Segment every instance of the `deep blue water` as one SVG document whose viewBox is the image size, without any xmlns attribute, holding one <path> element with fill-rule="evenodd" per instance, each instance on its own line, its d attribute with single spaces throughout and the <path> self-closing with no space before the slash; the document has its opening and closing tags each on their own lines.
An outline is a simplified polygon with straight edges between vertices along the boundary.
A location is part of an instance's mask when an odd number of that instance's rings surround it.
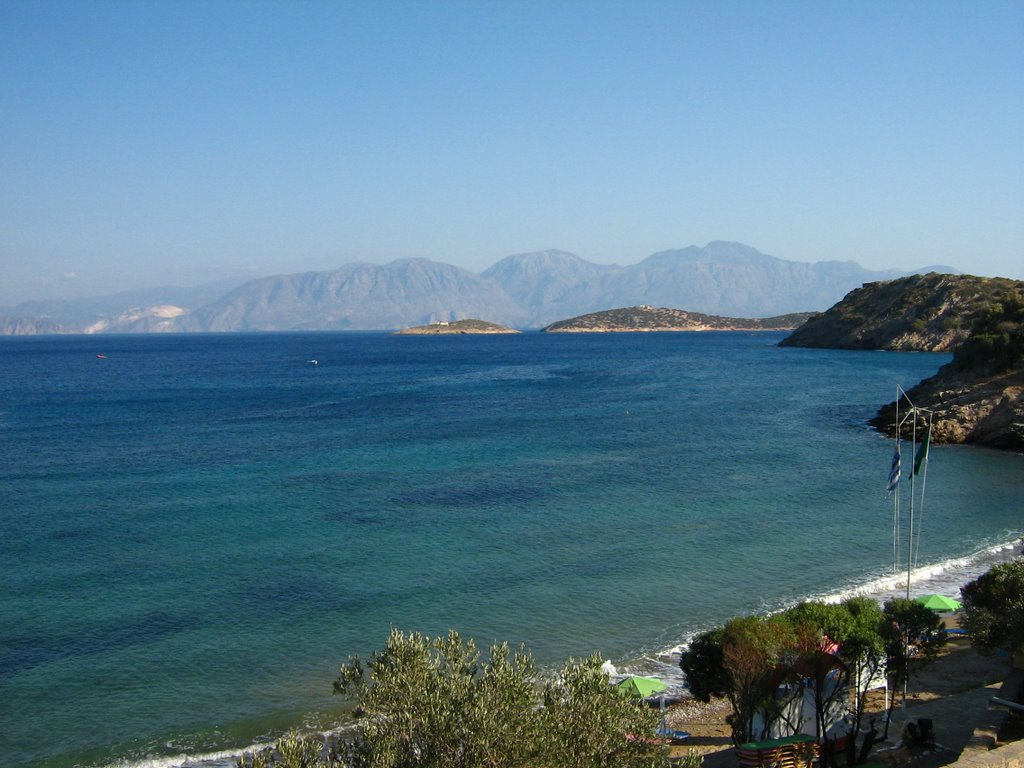
<svg viewBox="0 0 1024 768">
<path fill-rule="evenodd" d="M 893 445 L 863 426 L 878 407 L 946 362 L 944 355 L 785 349 L 774 346 L 783 334 L 713 333 L 422 337 L 322 333 L 304 334 L 11 338 L 0 340 L 0 618 L 0 731 L 4 760 L 14 768 L 129 763 L 180 765 L 183 754 L 229 753 L 292 726 L 327 728 L 343 717 L 343 703 L 329 693 L 339 664 L 383 645 L 391 626 L 437 634 L 454 627 L 485 645 L 495 640 L 526 644 L 544 666 L 597 651 L 621 668 L 673 673 L 671 650 L 691 635 L 734 616 L 862 586 L 884 594 L 892 568 L 891 504 L 884 490 Z M 920 558 L 949 591 L 997 554 L 987 551 L 1023 535 L 1024 456 L 938 445 L 931 453 Z"/>
</svg>

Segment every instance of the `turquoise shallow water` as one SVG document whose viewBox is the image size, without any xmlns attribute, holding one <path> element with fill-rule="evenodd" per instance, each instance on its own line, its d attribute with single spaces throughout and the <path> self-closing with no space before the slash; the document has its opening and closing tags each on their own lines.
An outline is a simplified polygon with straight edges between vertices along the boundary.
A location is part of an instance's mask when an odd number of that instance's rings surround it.
<svg viewBox="0 0 1024 768">
<path fill-rule="evenodd" d="M 391 626 L 437 634 L 454 627 L 480 641 L 524 642 L 545 666 L 596 651 L 621 668 L 673 673 L 671 650 L 693 633 L 733 616 L 858 587 L 880 594 L 892 589 L 891 504 L 883 491 L 893 444 L 863 427 L 877 406 L 941 366 L 944 355 L 779 349 L 780 334 L 529 335 L 488 337 L 399 337 L 383 334 L 299 334 L 0 339 L 0 452 L 2 589 L 0 593 L 0 725 L 6 763 L 15 767 L 127 764 L 180 765 L 184 755 L 230 754 L 287 727 L 329 728 L 343 717 L 343 703 L 329 694 L 339 663 L 382 646 Z M 1023 534 L 1024 456 L 940 445 L 931 455 L 920 562 L 947 591 Z"/>
</svg>

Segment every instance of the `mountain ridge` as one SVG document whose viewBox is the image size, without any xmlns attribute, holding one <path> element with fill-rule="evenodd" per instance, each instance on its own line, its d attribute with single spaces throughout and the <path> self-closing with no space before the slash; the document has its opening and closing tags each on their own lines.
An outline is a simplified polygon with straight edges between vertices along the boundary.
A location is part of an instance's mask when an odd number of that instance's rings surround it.
<svg viewBox="0 0 1024 768">
<path fill-rule="evenodd" d="M 146 294 L 149 304 L 138 303 L 139 293 L 73 302 L 28 303 L 0 310 L 6 326 L 22 332 L 99 332 L 213 332 L 289 330 L 391 330 L 473 317 L 515 328 L 541 328 L 560 319 L 617 307 L 647 304 L 682 307 L 694 312 L 733 317 L 770 317 L 796 312 L 824 310 L 861 283 L 903 273 L 894 270 L 870 271 L 853 262 L 790 262 L 739 243 L 716 240 L 706 245 L 664 250 L 628 266 L 595 264 L 569 252 L 556 249 L 507 256 L 479 274 L 444 262 L 413 258 L 401 259 L 382 265 L 356 261 L 328 271 L 273 275 L 237 284 L 215 296 L 197 289 L 154 289 Z M 34 315 L 27 310 L 47 309 Z"/>
</svg>

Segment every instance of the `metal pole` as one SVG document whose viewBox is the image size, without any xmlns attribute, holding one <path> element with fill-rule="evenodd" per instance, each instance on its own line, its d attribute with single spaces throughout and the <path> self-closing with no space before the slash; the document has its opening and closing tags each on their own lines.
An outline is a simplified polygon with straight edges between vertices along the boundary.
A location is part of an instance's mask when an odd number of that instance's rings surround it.
<svg viewBox="0 0 1024 768">
<path fill-rule="evenodd" d="M 894 511 L 893 516 L 893 560 L 894 574 L 898 573 L 900 557 L 899 547 L 900 535 L 899 484 L 893 490 Z M 899 450 L 900 434 L 899 408 L 901 392 L 899 385 L 897 385 L 896 401 L 895 405 L 896 449 Z"/>
<path fill-rule="evenodd" d="M 1019 711 L 1024 711 L 1024 705 L 1009 701 L 996 697 L 990 698 L 990 703 L 995 705 L 1004 706 Z"/>
<path fill-rule="evenodd" d="M 911 482 L 910 507 L 908 534 L 907 574 L 906 591 L 906 599 L 910 600 L 911 588 L 911 579 L 914 545 L 915 480 L 913 470 L 913 463 L 916 451 L 916 434 L 917 412 L 916 407 L 912 407 L 908 415 L 913 418 L 912 427 L 912 439 L 910 456 Z"/>
</svg>

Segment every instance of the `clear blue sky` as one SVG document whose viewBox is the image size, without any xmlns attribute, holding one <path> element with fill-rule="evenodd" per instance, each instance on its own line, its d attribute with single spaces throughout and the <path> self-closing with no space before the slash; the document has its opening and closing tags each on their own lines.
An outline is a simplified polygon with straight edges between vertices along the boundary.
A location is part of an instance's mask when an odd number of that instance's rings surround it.
<svg viewBox="0 0 1024 768">
<path fill-rule="evenodd" d="M 303 2 L 4 0 L 0 16 L 0 302 L 164 284 L 195 284 L 219 277 L 334 268 L 350 261 L 424 257 L 480 271 L 509 254 L 559 247 L 599 263 L 633 263 L 658 250 L 732 239 L 781 258 L 805 261 L 852 259 L 871 269 L 947 263 L 968 272 L 1024 278 L 1024 2 L 962 2 L 763 2 L 599 2 L 567 1 Z"/>
</svg>

